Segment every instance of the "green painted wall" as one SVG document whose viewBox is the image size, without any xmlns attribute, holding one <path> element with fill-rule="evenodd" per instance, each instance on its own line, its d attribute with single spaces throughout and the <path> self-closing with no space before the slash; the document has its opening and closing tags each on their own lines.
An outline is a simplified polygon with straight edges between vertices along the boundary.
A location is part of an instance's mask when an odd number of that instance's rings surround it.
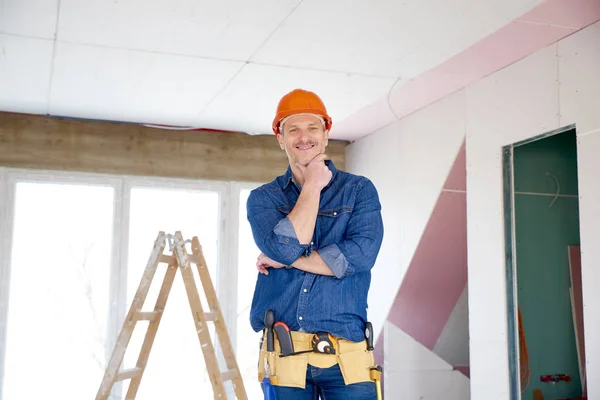
<svg viewBox="0 0 600 400">
<path fill-rule="evenodd" d="M 541 389 L 546 400 L 581 396 L 581 390 L 575 337 L 569 290 L 570 282 L 568 245 L 579 245 L 579 222 L 578 201 L 577 197 L 558 197 L 550 207 L 554 197 L 546 195 L 556 193 L 556 182 L 547 173 L 553 174 L 560 183 L 560 195 L 577 195 L 577 157 L 575 131 L 569 131 L 514 148 L 515 224 L 518 304 L 521 310 L 530 359 L 531 380 L 528 388 L 522 395 L 523 400 L 533 399 L 533 389 Z M 540 382 L 540 375 L 565 373 L 571 376 L 571 382 L 552 385 Z"/>
</svg>

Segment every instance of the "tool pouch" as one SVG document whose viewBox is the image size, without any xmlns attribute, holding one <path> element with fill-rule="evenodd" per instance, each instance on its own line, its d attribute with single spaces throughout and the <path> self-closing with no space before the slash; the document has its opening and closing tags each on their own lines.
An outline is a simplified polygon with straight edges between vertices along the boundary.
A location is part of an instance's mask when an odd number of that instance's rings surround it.
<svg viewBox="0 0 600 400">
<path fill-rule="evenodd" d="M 259 361 L 259 381 L 262 381 L 264 374 L 265 359 L 267 359 L 271 368 L 273 379 L 271 379 L 271 384 L 277 386 L 294 387 L 304 389 L 306 384 L 306 378 L 308 359 L 307 355 L 297 355 L 286 357 L 279 357 L 277 352 L 270 353 L 265 350 L 261 349 Z"/>
<path fill-rule="evenodd" d="M 344 381 L 346 385 L 362 382 L 372 382 L 370 371 L 370 368 L 375 365 L 374 357 L 372 351 L 362 350 L 354 350 L 356 351 L 345 352 L 338 355 L 338 363 L 343 376 Z"/>
<path fill-rule="evenodd" d="M 370 368 L 375 365 L 373 353 L 367 350 L 364 342 L 356 343 L 339 340 L 334 340 L 335 354 L 330 354 L 311 352 L 283 357 L 279 357 L 280 351 L 279 340 L 275 340 L 275 350 L 272 354 L 266 351 L 265 343 L 261 344 L 258 369 L 259 373 L 259 381 L 263 381 L 265 368 L 265 359 L 268 360 L 271 372 L 271 385 L 295 387 L 304 389 L 306 384 L 306 376 L 308 364 L 320 368 L 329 368 L 338 363 L 346 385 L 361 382 L 372 382 Z M 293 332 L 294 350 L 303 351 L 312 349 L 313 334 Z"/>
</svg>

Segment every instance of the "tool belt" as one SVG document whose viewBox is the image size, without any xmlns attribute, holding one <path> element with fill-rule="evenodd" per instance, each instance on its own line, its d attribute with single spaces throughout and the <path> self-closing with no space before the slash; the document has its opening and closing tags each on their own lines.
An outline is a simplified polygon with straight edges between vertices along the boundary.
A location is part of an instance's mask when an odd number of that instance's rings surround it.
<svg viewBox="0 0 600 400">
<path fill-rule="evenodd" d="M 294 354 L 282 357 L 279 341 L 275 333 L 274 351 L 270 353 L 266 348 L 266 340 L 264 335 L 259 355 L 258 372 L 258 377 L 261 382 L 265 376 L 265 365 L 268 365 L 270 381 L 272 385 L 305 388 L 307 367 L 309 365 L 320 368 L 329 368 L 338 363 L 346 385 L 361 382 L 372 382 L 370 368 L 376 364 L 372 352 L 367 350 L 367 341 L 354 342 L 329 336 L 335 350 L 335 354 L 318 352 L 314 351 L 315 334 L 295 331 L 290 332 L 293 342 Z"/>
</svg>

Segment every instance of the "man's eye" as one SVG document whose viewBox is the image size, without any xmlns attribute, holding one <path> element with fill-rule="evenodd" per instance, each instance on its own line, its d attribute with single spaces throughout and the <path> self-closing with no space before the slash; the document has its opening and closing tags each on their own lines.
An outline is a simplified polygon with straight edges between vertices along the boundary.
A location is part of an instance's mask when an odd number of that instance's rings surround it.
<svg viewBox="0 0 600 400">
<path fill-rule="evenodd" d="M 315 127 L 311 127 L 310 130 L 313 131 L 317 130 L 317 128 Z"/>
</svg>

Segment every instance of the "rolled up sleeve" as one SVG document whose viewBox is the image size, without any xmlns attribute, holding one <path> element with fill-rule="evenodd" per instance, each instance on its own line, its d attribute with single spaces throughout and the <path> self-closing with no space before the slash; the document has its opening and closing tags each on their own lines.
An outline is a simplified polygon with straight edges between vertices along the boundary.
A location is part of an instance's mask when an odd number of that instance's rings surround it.
<svg viewBox="0 0 600 400">
<path fill-rule="evenodd" d="M 297 239 L 297 237 L 293 225 L 287 216 L 286 217 L 280 220 L 275 227 L 273 231 L 276 235 L 290 238 Z"/>
<path fill-rule="evenodd" d="M 358 193 L 351 217 L 346 228 L 346 239 L 335 244 L 341 255 L 336 257 L 335 250 L 327 250 L 331 245 L 319 250 L 321 257 L 339 279 L 361 272 L 368 272 L 374 265 L 382 243 L 384 228 L 381 213 L 381 206 L 376 188 L 369 179 L 364 180 Z M 330 263 L 323 258 L 323 250 L 332 253 Z"/>
<path fill-rule="evenodd" d="M 334 274 L 338 279 L 340 279 L 345 276 L 347 270 L 349 265 L 344 255 L 336 244 L 332 244 L 322 248 L 317 251 L 319 255 L 323 261 Z"/>
<path fill-rule="evenodd" d="M 285 214 L 278 210 L 275 203 L 265 190 L 259 188 L 252 191 L 248 197 L 247 206 L 247 215 L 255 242 L 258 248 L 266 255 L 274 260 L 286 265 L 292 265 L 301 255 L 310 256 L 312 245 L 300 244 L 292 224 Z"/>
</svg>

